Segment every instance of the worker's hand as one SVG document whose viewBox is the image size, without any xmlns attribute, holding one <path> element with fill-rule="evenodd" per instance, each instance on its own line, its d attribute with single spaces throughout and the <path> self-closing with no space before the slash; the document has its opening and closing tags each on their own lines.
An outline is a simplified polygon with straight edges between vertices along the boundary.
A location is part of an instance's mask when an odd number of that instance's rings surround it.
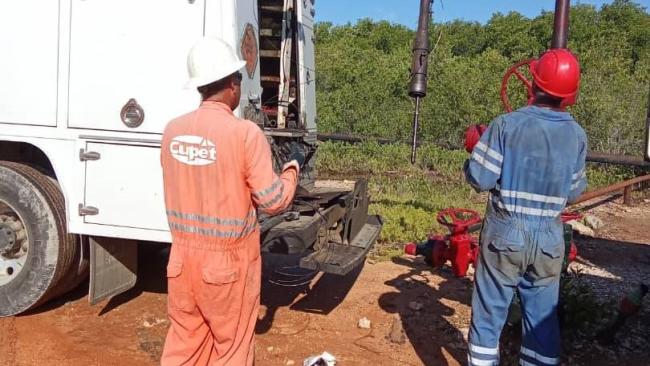
<svg viewBox="0 0 650 366">
<path fill-rule="evenodd" d="M 465 133 L 465 140 L 464 144 L 465 148 L 468 153 L 472 153 L 475 146 L 479 141 L 482 135 L 488 127 L 482 124 L 480 125 L 476 124 L 468 127 Z"/>
<path fill-rule="evenodd" d="M 305 154 L 302 149 L 300 144 L 294 141 L 291 145 L 290 149 L 289 161 L 285 164 L 284 169 L 290 168 L 291 167 L 295 167 L 298 171 L 303 167 L 306 158 Z"/>
<path fill-rule="evenodd" d="M 298 164 L 301 169 L 304 166 L 306 157 L 299 143 L 295 142 L 294 141 L 291 145 L 290 161 L 291 160 L 295 160 Z"/>
</svg>

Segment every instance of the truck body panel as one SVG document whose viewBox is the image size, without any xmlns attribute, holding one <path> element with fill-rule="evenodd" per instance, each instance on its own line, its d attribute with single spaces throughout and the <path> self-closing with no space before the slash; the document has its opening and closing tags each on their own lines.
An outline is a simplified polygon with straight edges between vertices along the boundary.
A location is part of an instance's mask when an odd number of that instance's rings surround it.
<svg viewBox="0 0 650 366">
<path fill-rule="evenodd" d="M 196 107 L 198 100 L 196 91 L 183 88 L 187 78 L 186 56 L 193 43 L 203 35 L 204 23 L 204 0 L 196 0 L 192 5 L 188 1 L 126 0 L 114 0 L 109 2 L 72 0 L 70 20 L 71 28 L 69 49 L 70 59 L 68 114 L 67 125 L 72 128 L 95 129 L 120 131 L 133 130 L 138 132 L 161 133 L 166 123 L 173 117 L 186 113 Z M 145 115 L 143 123 L 136 128 L 127 127 L 120 118 L 121 109 L 131 99 L 135 99 L 143 108 Z"/>
<path fill-rule="evenodd" d="M 59 55 L 58 40 L 59 17 L 57 1 L 26 0 L 18 2 L 5 2 L 0 5 L 0 47 L 2 51 L 0 59 L 0 79 L 2 87 L 0 89 L 0 123 L 48 126 L 56 126 L 57 118 L 57 87 Z"/>
</svg>

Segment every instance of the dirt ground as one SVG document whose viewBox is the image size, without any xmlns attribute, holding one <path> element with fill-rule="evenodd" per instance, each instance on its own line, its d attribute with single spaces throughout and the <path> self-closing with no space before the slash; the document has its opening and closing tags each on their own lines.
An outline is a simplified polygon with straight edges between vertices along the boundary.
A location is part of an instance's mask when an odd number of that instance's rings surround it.
<svg viewBox="0 0 650 366">
<path fill-rule="evenodd" d="M 262 293 L 262 309 L 257 329 L 256 357 L 258 366 L 301 365 L 306 357 L 327 351 L 336 356 L 339 365 L 464 365 L 470 312 L 471 280 L 454 278 L 448 269 L 432 271 L 420 260 L 403 257 L 389 262 L 375 263 L 369 260 L 357 271 L 343 278 L 329 275 L 318 276 L 305 286 L 283 287 L 265 281 Z M 141 248 L 140 279 L 135 289 L 96 306 L 88 306 L 83 286 L 67 296 L 25 315 L 0 320 L 0 365 L 155 365 L 159 358 L 167 329 L 165 267 L 167 251 L 151 244 L 143 244 Z M 650 202 L 642 202 L 630 209 L 613 201 L 590 211 L 603 220 L 606 226 L 596 232 L 597 238 L 580 238 L 578 244 L 581 256 L 573 271 L 578 272 L 603 300 L 615 301 L 638 281 L 650 281 Z M 648 365 L 647 331 L 650 327 L 650 305 L 632 320 L 618 343 L 610 347 L 592 347 L 588 337 L 583 344 L 573 346 L 565 360 L 567 365 L 598 364 Z M 364 317 L 371 321 L 371 329 L 360 329 L 357 322 Z"/>
</svg>

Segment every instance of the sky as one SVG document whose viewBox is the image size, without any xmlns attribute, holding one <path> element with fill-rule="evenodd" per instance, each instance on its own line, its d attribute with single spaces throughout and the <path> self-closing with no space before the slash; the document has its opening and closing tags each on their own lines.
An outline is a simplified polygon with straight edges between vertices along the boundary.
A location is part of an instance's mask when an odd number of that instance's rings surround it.
<svg viewBox="0 0 650 366">
<path fill-rule="evenodd" d="M 327 21 L 337 24 L 354 23 L 361 18 L 370 18 L 376 20 L 384 20 L 405 25 L 414 29 L 417 25 L 420 0 L 317 0 L 316 5 L 316 21 Z M 434 21 L 439 22 L 460 19 L 485 23 L 496 12 L 507 13 L 511 11 L 517 11 L 529 17 L 537 16 L 542 10 L 554 10 L 555 0 L 434 0 Z M 611 0 L 573 0 L 571 4 L 591 4 L 599 7 L 607 3 L 611 3 Z M 650 7 L 650 0 L 634 0 L 648 9 Z"/>
</svg>

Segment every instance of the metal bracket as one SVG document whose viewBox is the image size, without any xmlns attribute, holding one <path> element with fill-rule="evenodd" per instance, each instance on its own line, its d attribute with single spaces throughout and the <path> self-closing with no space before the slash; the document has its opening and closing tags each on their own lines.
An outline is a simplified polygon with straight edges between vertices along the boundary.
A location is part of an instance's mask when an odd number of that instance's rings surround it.
<svg viewBox="0 0 650 366">
<path fill-rule="evenodd" d="M 97 152 L 89 151 L 84 150 L 86 149 L 80 149 L 79 157 L 81 161 L 93 161 L 98 160 L 101 158 L 101 154 Z"/>
<path fill-rule="evenodd" d="M 80 216 L 90 216 L 97 215 L 100 213 L 99 212 L 98 208 L 91 206 L 84 206 L 83 204 L 79 204 L 78 207 Z"/>
</svg>

